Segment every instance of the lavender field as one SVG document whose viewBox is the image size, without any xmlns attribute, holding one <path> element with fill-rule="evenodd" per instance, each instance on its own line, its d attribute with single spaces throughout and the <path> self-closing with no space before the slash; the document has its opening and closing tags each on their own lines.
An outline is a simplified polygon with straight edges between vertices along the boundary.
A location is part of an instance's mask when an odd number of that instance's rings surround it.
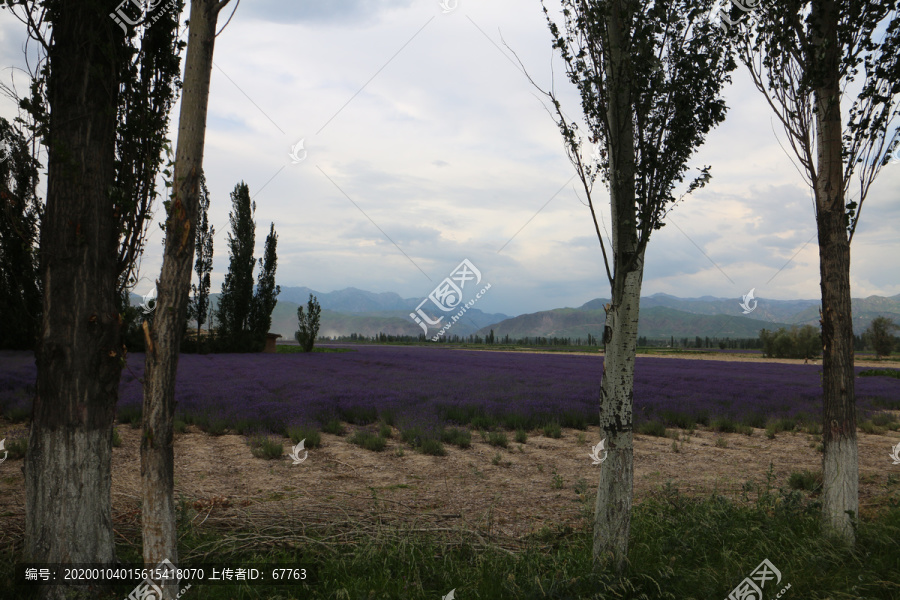
<svg viewBox="0 0 900 600">
<path fill-rule="evenodd" d="M 181 355 L 177 386 L 177 418 L 207 429 L 285 433 L 288 427 L 298 425 L 318 427 L 332 418 L 363 426 L 381 419 L 402 428 L 415 426 L 428 430 L 450 424 L 533 429 L 554 422 L 566 428 L 598 424 L 598 394 L 603 358 L 587 356 L 489 352 L 421 347 L 361 346 L 343 353 L 281 354 Z M 746 425 L 763 428 L 770 419 L 789 418 L 802 422 L 819 422 L 821 410 L 820 365 L 802 365 L 641 357 L 637 362 L 635 378 L 635 425 L 657 420 L 668 426 L 708 425 L 712 420 L 727 418 Z M 0 356 L 0 408 L 5 416 L 27 416 L 36 373 L 32 355 L 5 351 Z M 856 385 L 860 421 L 880 409 L 900 409 L 900 380 L 887 377 L 858 377 Z M 120 421 L 138 421 L 142 397 L 143 355 L 130 355 L 122 377 L 118 413 Z"/>
</svg>

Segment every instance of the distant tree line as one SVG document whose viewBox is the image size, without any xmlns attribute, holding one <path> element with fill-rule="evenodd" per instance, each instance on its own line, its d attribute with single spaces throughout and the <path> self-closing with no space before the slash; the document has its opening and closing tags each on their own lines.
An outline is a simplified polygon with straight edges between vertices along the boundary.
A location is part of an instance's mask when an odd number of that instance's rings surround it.
<svg viewBox="0 0 900 600">
<path fill-rule="evenodd" d="M 638 347 L 655 348 L 761 350 L 767 356 L 779 358 L 815 358 L 822 353 L 821 337 L 817 327 L 810 325 L 781 328 L 776 331 L 761 330 L 758 338 L 683 337 L 651 338 L 642 335 L 638 339 Z M 511 337 L 507 334 L 499 338 L 491 329 L 488 335 L 471 334 L 466 336 L 452 335 L 440 337 L 436 343 L 537 346 L 576 346 L 599 347 L 603 343 L 590 333 L 585 337 Z M 890 318 L 877 317 L 863 334 L 854 336 L 855 351 L 873 350 L 879 356 L 888 356 L 893 350 L 900 349 L 900 337 L 891 334 L 900 329 Z M 339 336 L 324 336 L 317 338 L 321 342 L 380 343 L 425 343 L 431 339 L 424 334 L 414 336 L 381 333 L 371 335 L 356 333 Z"/>
<path fill-rule="evenodd" d="M 800 327 L 794 326 L 789 329 L 780 328 L 776 331 L 771 331 L 764 329 L 760 331 L 760 338 L 765 356 L 779 358 L 796 358 L 811 359 L 817 357 L 822 351 L 822 341 L 819 329 L 811 325 L 804 325 Z"/>
<path fill-rule="evenodd" d="M 205 178 L 201 176 L 198 221 L 195 244 L 195 269 L 197 284 L 192 285 L 192 293 L 184 326 L 186 333 L 193 323 L 197 328 L 183 337 L 181 352 L 260 352 L 264 347 L 280 288 L 275 282 L 277 263 L 277 236 L 272 223 L 264 247 L 263 257 L 258 259 L 254 257 L 256 223 L 254 219 L 256 205 L 251 200 L 248 186 L 243 182 L 237 184 L 231 195 L 230 231 L 227 237 L 230 261 L 216 309 L 212 309 L 210 301 L 210 274 L 212 270 L 214 227 L 209 224 L 208 213 L 210 200 Z M 144 337 L 141 330 L 141 320 L 153 318 L 153 313 L 142 315 L 139 308 L 126 305 L 123 309 L 126 345 L 130 351 L 144 351 Z M 208 334 L 202 335 L 203 324 L 209 324 Z M 255 285 L 253 274 L 257 264 L 259 268 Z"/>
</svg>

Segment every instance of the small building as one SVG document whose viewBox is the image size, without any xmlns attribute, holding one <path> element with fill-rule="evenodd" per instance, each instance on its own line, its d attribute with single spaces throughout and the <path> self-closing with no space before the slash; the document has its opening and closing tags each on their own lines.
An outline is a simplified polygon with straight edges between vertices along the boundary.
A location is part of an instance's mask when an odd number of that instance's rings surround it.
<svg viewBox="0 0 900 600">
<path fill-rule="evenodd" d="M 267 333 L 267 337 L 265 347 L 263 351 L 265 353 L 276 353 L 276 339 L 283 337 L 279 334 Z"/>
</svg>

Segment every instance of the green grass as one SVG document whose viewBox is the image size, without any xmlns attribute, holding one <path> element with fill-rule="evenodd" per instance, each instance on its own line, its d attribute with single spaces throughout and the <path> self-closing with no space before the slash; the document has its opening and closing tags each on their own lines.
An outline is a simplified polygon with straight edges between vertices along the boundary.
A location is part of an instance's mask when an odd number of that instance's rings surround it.
<svg viewBox="0 0 900 600">
<path fill-rule="evenodd" d="M 224 435 L 227 428 L 227 422 L 223 419 L 213 419 L 209 421 L 209 422 L 205 430 L 209 435 L 214 436 L 219 436 Z"/>
<path fill-rule="evenodd" d="M 552 422 L 544 425 L 542 429 L 545 436 L 547 437 L 559 439 L 562 435 L 560 424 L 556 422 Z"/>
<path fill-rule="evenodd" d="M 304 353 L 302 349 L 299 345 L 286 345 L 278 344 L 276 347 L 276 353 L 297 353 L 302 354 Z M 314 347 L 312 351 L 314 353 L 332 353 L 355 352 L 355 349 L 343 348 L 334 348 Z"/>
<path fill-rule="evenodd" d="M 500 431 L 490 432 L 488 438 L 488 443 L 493 446 L 497 447 L 506 448 L 508 447 L 508 439 L 505 433 Z"/>
<path fill-rule="evenodd" d="M 111 441 L 113 447 L 122 447 L 122 440 L 117 427 L 113 427 L 112 432 L 112 443 Z"/>
<path fill-rule="evenodd" d="M 527 442 L 528 435 L 525 429 L 518 429 L 515 433 L 515 440 L 517 443 L 524 444 Z"/>
<path fill-rule="evenodd" d="M 858 428 L 863 432 L 868 434 L 879 435 L 886 433 L 886 428 L 874 424 L 872 420 L 868 420 L 858 424 Z"/>
<path fill-rule="evenodd" d="M 635 432 L 642 435 L 661 437 L 666 437 L 666 428 L 664 424 L 659 421 L 652 420 L 641 423 L 635 427 Z"/>
<path fill-rule="evenodd" d="M 471 433 L 469 430 L 460 428 L 454 428 L 446 428 L 441 431 L 441 441 L 445 443 L 452 444 L 464 449 L 471 447 Z"/>
<path fill-rule="evenodd" d="M 428 438 L 421 442 L 419 449 L 423 454 L 437 456 L 443 456 L 447 454 L 440 440 Z"/>
<path fill-rule="evenodd" d="M 900 586 L 900 547 L 900 503 L 895 495 L 876 516 L 864 516 L 859 523 L 857 550 L 849 549 L 821 534 L 821 507 L 797 491 L 777 490 L 747 488 L 749 501 L 737 502 L 718 495 L 690 498 L 669 487 L 656 490 L 633 508 L 627 570 L 619 577 L 608 565 L 592 570 L 592 531 L 586 518 L 569 526 L 551 522 L 507 550 L 469 535 L 449 541 L 439 532 L 423 531 L 420 525 L 397 526 L 378 523 L 380 500 L 373 500 L 371 520 L 358 523 L 344 519 L 303 524 L 304 516 L 287 512 L 279 522 L 270 525 L 281 543 L 276 543 L 253 528 L 225 530 L 197 525 L 196 512 L 184 501 L 178 514 L 179 556 L 203 556 L 203 562 L 232 566 L 250 563 L 275 563 L 290 567 L 306 566 L 315 577 L 316 584 L 278 587 L 270 581 L 243 585 L 195 585 L 182 597 L 186 600 L 232 600 L 439 599 L 455 589 L 457 599 L 524 600 L 553 599 L 605 600 L 611 598 L 654 600 L 702 600 L 724 598 L 767 557 L 782 573 L 781 587 L 764 587 L 764 597 L 769 600 L 788 582 L 792 585 L 784 598 L 892 600 Z M 0 598 L 34 599 L 27 590 L 10 588 L 15 563 L 22 560 L 20 542 L 0 546 Z M 139 527 L 117 537 L 117 558 L 126 563 L 142 563 Z M 135 588 L 124 584 L 112 593 L 91 595 L 98 600 L 122 600 Z M 572 486 L 590 510 L 593 490 L 578 481 Z M 577 500 L 566 493 L 565 502 Z"/>
<path fill-rule="evenodd" d="M 2 411 L 3 416 L 9 420 L 10 422 L 15 424 L 27 422 L 31 417 L 31 408 L 27 408 L 15 406 L 13 407 L 8 407 Z"/>
<path fill-rule="evenodd" d="M 19 459 L 24 458 L 27 450 L 28 440 L 27 433 L 26 431 L 24 437 L 7 437 L 4 445 L 9 459 Z"/>
<path fill-rule="evenodd" d="M 766 425 L 766 434 L 769 439 L 774 439 L 777 434 L 783 432 L 788 432 L 792 431 L 797 427 L 797 423 L 795 419 L 787 418 L 780 418 L 769 420 Z"/>
<path fill-rule="evenodd" d="M 283 447 L 281 439 L 272 437 L 267 435 L 256 435 L 249 438 L 248 442 L 251 452 L 254 457 L 270 460 L 278 459 L 282 457 L 283 451 Z"/>
<path fill-rule="evenodd" d="M 437 438 L 431 433 L 426 431 L 419 427 L 411 427 L 401 430 L 401 441 L 408 444 L 418 451 L 424 454 L 436 456 L 442 456 L 446 455 L 446 451 L 443 446 L 442 440 Z M 442 434 L 438 432 L 439 437 Z"/>
<path fill-rule="evenodd" d="M 336 418 L 332 418 L 327 421 L 322 427 L 322 432 L 341 436 L 345 435 L 346 431 L 344 427 L 340 421 Z"/>
<path fill-rule="evenodd" d="M 317 429 L 305 426 L 292 426 L 287 428 L 286 433 L 294 445 L 298 444 L 302 440 L 304 440 L 304 449 L 318 448 L 322 445 L 321 434 Z"/>
<path fill-rule="evenodd" d="M 892 369 L 869 369 L 860 372 L 858 376 L 882 376 L 896 378 L 900 379 L 900 370 Z"/>
<path fill-rule="evenodd" d="M 715 441 L 715 446 L 718 447 L 722 448 L 726 448 L 728 447 L 728 443 L 726 439 L 722 437 L 717 437 Z"/>
<path fill-rule="evenodd" d="M 806 469 L 801 472 L 792 472 L 789 477 L 788 484 L 791 489 L 798 490 L 804 490 L 812 492 L 820 490 L 822 486 L 822 472 L 813 472 Z"/>
<path fill-rule="evenodd" d="M 117 420 L 122 424 L 128 424 L 135 429 L 141 427 L 141 418 L 142 410 L 140 406 L 124 406 L 118 408 L 117 415 Z"/>
<path fill-rule="evenodd" d="M 720 417 L 722 418 L 713 419 L 710 424 L 711 430 L 724 433 L 741 433 L 750 436 L 753 434 L 753 428 L 749 425 L 736 421 L 729 417 Z"/>
<path fill-rule="evenodd" d="M 348 438 L 349 442 L 371 451 L 380 452 L 384 450 L 386 446 L 386 438 L 366 430 L 358 430 L 353 435 Z"/>
</svg>

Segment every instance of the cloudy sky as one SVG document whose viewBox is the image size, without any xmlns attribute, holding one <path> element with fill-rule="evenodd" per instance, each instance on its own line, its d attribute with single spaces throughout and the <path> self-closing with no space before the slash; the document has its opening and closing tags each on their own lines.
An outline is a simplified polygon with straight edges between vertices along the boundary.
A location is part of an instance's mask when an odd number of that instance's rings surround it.
<svg viewBox="0 0 900 600">
<path fill-rule="evenodd" d="M 204 164 L 212 197 L 211 219 L 217 230 L 212 287 L 218 291 L 227 269 L 226 233 L 231 192 L 239 181 L 247 182 L 256 205 L 258 256 L 271 221 L 279 234 L 277 282 L 283 286 L 305 286 L 325 292 L 351 287 L 423 298 L 465 258 L 477 266 L 492 289 L 477 304 L 482 311 L 515 314 L 579 304 L 609 294 L 600 249 L 587 208 L 582 203 L 556 127 L 535 90 L 512 59 L 512 47 L 536 81 L 547 88 L 553 81 L 569 114 L 580 114 L 577 93 L 565 79 L 560 58 L 554 57 L 539 0 L 447 0 L 448 13 L 434 0 L 244 0 L 216 43 Z M 713 182 L 678 206 L 665 227 L 651 236 L 644 279 L 644 296 L 660 292 L 684 297 L 715 296 L 739 298 L 754 287 L 758 298 L 817 298 L 820 291 L 813 207 L 809 189 L 779 145 L 771 111 L 741 69 L 725 92 L 729 115 L 695 157 L 695 165 L 712 164 Z M 900 294 L 900 235 L 900 163 L 886 166 L 869 194 L 852 248 L 852 296 Z M 23 27 L 3 10 L 0 14 L 0 47 L 4 65 L 22 66 Z M 158 275 L 161 262 L 160 232 L 154 225 L 143 263 L 144 288 Z M 22 74 L 6 68 L 0 77 L 24 90 Z M 0 116 L 16 116 L 13 102 L 0 98 Z M 609 225 L 607 192 L 599 185 L 596 191 Z M 295 163 L 289 153 L 302 140 L 303 146 Z M 171 132 L 175 139 L 179 106 L 175 106 Z"/>
</svg>

